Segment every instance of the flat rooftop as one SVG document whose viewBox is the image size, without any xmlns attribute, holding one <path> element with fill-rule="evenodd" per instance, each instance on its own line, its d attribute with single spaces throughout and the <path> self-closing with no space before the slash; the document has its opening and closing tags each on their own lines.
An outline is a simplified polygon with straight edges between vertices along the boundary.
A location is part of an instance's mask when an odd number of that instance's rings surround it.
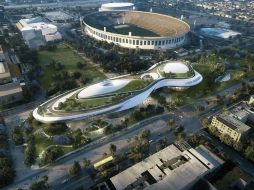
<svg viewBox="0 0 254 190">
<path fill-rule="evenodd" d="M 142 189 L 153 189 L 155 190 L 162 189 L 169 190 L 167 189 L 179 190 L 187 187 L 195 182 L 201 177 L 215 169 L 220 166 L 223 162 L 222 160 L 202 146 L 198 147 L 195 149 L 192 148 L 188 150 L 182 151 L 174 145 L 170 145 L 164 149 L 154 154 L 147 158 L 143 161 L 138 163 L 118 174 L 110 179 L 112 183 L 117 190 L 126 189 L 133 189 L 137 188 Z"/>
<path fill-rule="evenodd" d="M 11 75 L 9 71 L 8 67 L 6 63 L 0 62 L 0 79 L 2 79 L 6 78 L 11 77 Z"/>
<path fill-rule="evenodd" d="M 134 6 L 134 4 L 132 3 L 123 2 L 121 3 L 110 3 L 102 4 L 102 7 L 113 8 L 121 7 L 125 7 Z"/>
<path fill-rule="evenodd" d="M 216 37 L 219 38 L 227 39 L 231 37 L 238 36 L 236 35 L 241 35 L 241 33 L 235 31 L 222 28 L 201 28 L 201 31 L 206 34 L 210 36 Z"/>
<path fill-rule="evenodd" d="M 0 97 L 6 96 L 22 92 L 22 89 L 19 83 L 8 83 L 10 84 L 0 85 Z"/>
<path fill-rule="evenodd" d="M 244 123 L 237 119 L 227 114 L 222 113 L 217 116 L 216 115 L 217 120 L 218 120 L 229 127 L 230 128 L 239 133 L 243 133 L 248 131 L 252 127 L 250 127 Z"/>
</svg>

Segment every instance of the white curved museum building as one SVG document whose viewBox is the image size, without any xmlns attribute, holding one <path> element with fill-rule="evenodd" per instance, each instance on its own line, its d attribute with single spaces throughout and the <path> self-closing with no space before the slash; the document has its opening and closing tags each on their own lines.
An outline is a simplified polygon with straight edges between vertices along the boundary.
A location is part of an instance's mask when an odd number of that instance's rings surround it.
<svg viewBox="0 0 254 190">
<path fill-rule="evenodd" d="M 202 81 L 203 77 L 189 65 L 179 61 L 165 61 L 156 64 L 146 71 L 132 75 L 127 75 L 105 80 L 95 84 L 72 90 L 51 99 L 39 106 L 33 111 L 33 115 L 36 120 L 46 123 L 61 122 L 73 120 L 78 120 L 103 114 L 115 113 L 135 107 L 142 103 L 154 90 L 164 87 L 190 87 L 198 84 Z"/>
<path fill-rule="evenodd" d="M 153 49 L 158 50 L 169 49 L 173 49 L 181 47 L 186 41 L 186 36 L 190 29 L 189 25 L 185 22 L 179 19 L 166 15 L 155 13 L 150 12 L 134 11 L 108 11 L 104 12 L 98 12 L 90 14 L 81 19 L 81 26 L 84 33 L 89 36 L 97 40 L 104 41 L 109 43 L 113 43 L 125 48 L 137 49 Z"/>
</svg>

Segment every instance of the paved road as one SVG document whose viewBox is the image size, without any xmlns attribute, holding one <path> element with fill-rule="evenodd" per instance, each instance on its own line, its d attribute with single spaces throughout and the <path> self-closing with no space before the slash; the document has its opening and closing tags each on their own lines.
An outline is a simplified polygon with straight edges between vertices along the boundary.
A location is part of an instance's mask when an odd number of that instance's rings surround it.
<svg viewBox="0 0 254 190">
<path fill-rule="evenodd" d="M 70 190 L 79 188 L 80 186 L 87 187 L 91 187 L 94 183 L 94 182 L 86 171 L 82 170 L 82 173 L 77 176 L 75 176 L 71 178 L 69 178 L 69 175 L 63 176 L 64 177 L 57 179 L 59 180 L 54 181 L 54 184 L 51 184 L 52 189 L 54 189 L 59 190 L 57 189 L 66 190 Z M 68 182 L 67 180 L 68 178 Z"/>
<path fill-rule="evenodd" d="M 32 174 L 21 179 L 15 182 L 6 189 L 15 189 L 19 187 L 27 188 L 30 183 L 34 180 L 34 176 L 38 175 L 39 176 L 49 175 L 49 183 L 50 183 L 59 178 L 67 174 L 68 169 L 73 163 L 76 159 L 77 160 L 81 161 L 84 157 L 92 161 L 96 160 L 102 157 L 103 153 L 109 149 L 109 144 L 112 143 L 116 144 L 119 149 L 123 148 L 123 147 L 128 145 L 127 139 L 134 136 L 142 130 L 147 129 L 151 130 L 152 133 L 163 133 L 163 127 L 161 123 L 157 128 L 150 124 L 154 121 L 166 119 L 170 116 L 167 112 L 166 114 L 154 117 L 155 118 L 149 118 L 148 120 L 140 122 L 130 127 L 128 130 L 120 132 L 114 136 L 109 137 L 105 137 L 94 142 L 85 148 L 70 155 L 58 161 L 55 165 L 41 169 L 33 170 Z"/>
<path fill-rule="evenodd" d="M 230 160 L 235 161 L 233 162 L 238 163 L 241 168 L 242 169 L 246 172 L 253 176 L 254 176 L 254 164 L 245 158 L 232 148 L 222 143 L 217 139 L 211 136 L 211 135 L 204 131 L 201 131 L 202 134 L 206 137 L 208 137 L 209 141 L 216 147 L 221 147 L 223 152 L 225 152 L 228 157 L 229 155 Z"/>
<path fill-rule="evenodd" d="M 30 103 L 20 105 L 13 108 L 7 109 L 0 112 L 0 115 L 4 116 L 2 117 L 7 117 L 9 116 L 18 114 L 24 112 L 24 110 L 31 110 L 35 108 L 43 102 L 40 100 L 35 100 L 37 101 L 29 102 Z"/>
<path fill-rule="evenodd" d="M 102 156 L 105 151 L 107 151 L 110 143 L 113 143 L 117 145 L 118 149 L 125 151 L 128 147 L 127 139 L 128 139 L 134 136 L 140 131 L 148 128 L 151 132 L 151 139 L 155 141 L 166 136 L 169 140 L 173 138 L 172 134 L 168 134 L 165 125 L 165 119 L 169 119 L 170 114 L 173 118 L 173 113 L 167 113 L 162 115 L 147 119 L 145 122 L 140 122 L 136 124 L 132 127 L 126 131 L 119 132 L 116 136 L 106 137 L 94 142 L 90 145 L 84 149 L 60 160 L 53 166 L 42 169 L 37 169 L 39 170 L 34 171 L 33 175 L 27 176 L 17 181 L 12 185 L 8 188 L 15 189 L 18 187 L 28 187 L 27 184 L 31 183 L 31 179 L 36 175 L 42 176 L 47 174 L 49 177 L 49 183 L 62 177 L 67 173 L 68 168 L 72 165 L 75 160 L 81 161 L 85 157 L 91 160 L 91 161 L 96 160 Z M 191 126 L 186 128 L 187 134 L 194 133 L 200 130 L 201 125 L 200 124 L 198 118 L 194 117 L 196 114 L 182 112 L 182 117 L 177 119 L 177 121 L 183 120 L 181 122 L 186 122 L 183 126 Z M 218 93 L 229 93 L 229 91 L 233 93 L 233 91 L 237 89 L 242 85 L 238 84 Z M 161 136 L 158 134 L 166 134 Z M 211 111 L 208 108 L 207 112 Z M 193 123 L 195 125 L 189 125 Z M 153 122 L 158 121 L 155 123 Z"/>
<path fill-rule="evenodd" d="M 170 118 L 176 118 L 174 119 L 180 122 L 177 122 L 178 125 L 183 124 L 181 125 L 185 126 L 185 130 L 186 134 L 190 135 L 200 130 L 201 126 L 201 125 L 197 118 L 193 117 L 186 118 L 181 121 L 179 117 L 173 114 L 169 113 L 163 115 L 163 117 L 158 120 L 153 121 L 149 121 L 149 120 L 141 124 L 140 123 L 139 129 L 136 128 L 130 131 L 115 138 L 108 142 L 105 142 L 105 144 L 95 150 L 90 150 L 86 153 L 81 155 L 75 155 L 76 160 L 83 160 L 81 159 L 85 157 L 90 159 L 92 155 L 95 161 L 98 158 L 102 157 L 102 153 L 105 152 L 109 153 L 108 149 L 110 143 L 117 145 L 117 154 L 124 154 L 124 153 L 129 151 L 131 147 L 131 143 L 129 139 L 132 138 L 140 132 L 141 130 L 148 129 L 152 132 L 149 139 L 153 142 L 150 145 L 150 151 L 151 153 L 156 152 L 156 145 L 158 140 L 163 139 L 167 139 L 168 142 L 171 143 L 174 141 L 175 137 L 172 130 L 169 131 L 167 127 L 166 126 L 166 121 Z M 62 187 L 61 184 L 56 187 Z M 56 189 L 54 185 L 53 189 Z M 141 126 L 144 125 L 143 127 Z"/>
</svg>

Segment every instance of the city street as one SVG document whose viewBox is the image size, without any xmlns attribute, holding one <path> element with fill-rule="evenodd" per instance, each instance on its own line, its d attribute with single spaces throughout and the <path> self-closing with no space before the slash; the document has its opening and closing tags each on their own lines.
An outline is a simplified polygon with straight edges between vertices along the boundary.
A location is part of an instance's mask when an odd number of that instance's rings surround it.
<svg viewBox="0 0 254 190">
<path fill-rule="evenodd" d="M 201 125 L 198 116 L 197 118 L 198 113 L 193 109 L 186 109 L 190 105 L 186 105 L 179 108 L 179 112 L 171 113 L 167 113 L 147 119 L 144 121 L 139 122 L 130 127 L 126 130 L 118 132 L 115 136 L 103 137 L 103 138 L 93 142 L 83 148 L 82 149 L 62 158 L 58 161 L 53 166 L 49 166 L 41 169 L 34 168 L 32 169 L 25 167 L 22 161 L 23 160 L 22 153 L 22 147 L 15 147 L 12 152 L 15 157 L 19 157 L 19 159 L 15 160 L 15 165 L 17 168 L 17 177 L 12 185 L 8 187 L 14 189 L 20 187 L 26 188 L 36 179 L 45 175 L 48 175 L 49 179 L 49 184 L 54 181 L 67 175 L 69 167 L 73 164 L 74 161 L 82 161 L 83 158 L 86 158 L 92 161 L 96 160 L 102 157 L 105 152 L 109 153 L 109 146 L 111 143 L 116 145 L 119 153 L 123 153 L 127 151 L 129 147 L 129 139 L 133 137 L 143 130 L 148 129 L 151 131 L 151 151 L 155 150 L 155 146 L 157 141 L 166 137 L 169 142 L 173 142 L 174 136 L 172 132 L 170 133 L 167 131 L 169 130 L 166 126 L 166 121 L 170 120 L 170 116 L 177 121 L 176 125 L 182 124 L 185 128 L 186 135 L 189 135 L 198 131 L 201 129 Z M 29 110 L 22 113 L 16 115 L 12 115 L 6 118 L 7 124 L 8 122 L 11 127 L 23 120 L 28 115 L 31 110 Z M 220 95 L 232 93 L 241 87 L 241 82 L 229 88 L 219 92 L 213 95 L 214 98 L 218 94 Z M 202 115 L 207 115 L 220 109 L 224 106 L 219 104 L 215 111 L 212 107 L 206 110 Z M 198 103 L 201 100 L 197 100 Z"/>
</svg>

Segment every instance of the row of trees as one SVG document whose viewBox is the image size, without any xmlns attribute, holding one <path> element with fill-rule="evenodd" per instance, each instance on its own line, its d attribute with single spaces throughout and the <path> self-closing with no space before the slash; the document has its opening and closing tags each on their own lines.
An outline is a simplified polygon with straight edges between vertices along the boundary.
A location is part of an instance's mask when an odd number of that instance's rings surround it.
<svg viewBox="0 0 254 190">
<path fill-rule="evenodd" d="M 254 162 L 254 140 L 248 139 L 247 139 L 244 141 L 235 142 L 228 134 L 221 134 L 215 126 L 209 125 L 207 129 L 211 134 L 220 139 L 220 141 L 227 145 L 232 147 L 237 151 L 244 155 L 250 160 Z"/>
<path fill-rule="evenodd" d="M 160 61 L 167 59 L 176 58 L 176 54 L 171 51 L 165 52 L 161 52 L 150 50 L 134 50 L 123 48 L 117 45 L 112 44 L 114 43 L 109 44 L 103 41 L 97 41 L 93 39 L 88 36 L 87 35 L 85 39 L 78 41 L 78 43 L 74 42 L 70 42 L 72 46 L 77 48 L 79 51 L 83 51 L 86 56 L 91 59 L 96 63 L 99 63 L 104 70 L 108 72 L 126 72 L 130 73 L 140 71 L 149 68 L 149 66 L 153 64 L 151 60 L 145 60 L 139 55 L 153 55 L 153 60 Z"/>
<path fill-rule="evenodd" d="M 0 170 L 0 188 L 1 188 L 7 185 L 12 182 L 13 179 L 15 175 L 15 172 L 12 165 L 12 160 L 9 154 L 6 152 L 8 149 L 7 137 L 4 135 L 0 135 Z"/>
</svg>

